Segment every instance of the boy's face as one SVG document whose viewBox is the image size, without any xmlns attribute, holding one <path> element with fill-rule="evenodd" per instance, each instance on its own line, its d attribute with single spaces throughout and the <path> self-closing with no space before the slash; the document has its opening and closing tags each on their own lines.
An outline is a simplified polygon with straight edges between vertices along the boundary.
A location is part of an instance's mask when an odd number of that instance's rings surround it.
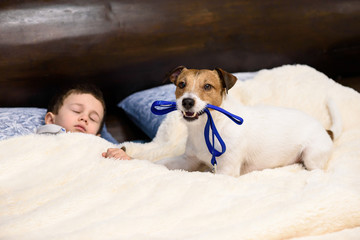
<svg viewBox="0 0 360 240">
<path fill-rule="evenodd" d="M 45 116 L 45 124 L 56 124 L 64 127 L 66 131 L 87 133 L 96 135 L 100 127 L 100 125 L 104 115 L 104 110 L 102 105 L 100 101 L 90 94 L 80 94 L 72 93 L 65 99 L 63 104 L 59 111 L 56 115 L 50 112 Z"/>
</svg>

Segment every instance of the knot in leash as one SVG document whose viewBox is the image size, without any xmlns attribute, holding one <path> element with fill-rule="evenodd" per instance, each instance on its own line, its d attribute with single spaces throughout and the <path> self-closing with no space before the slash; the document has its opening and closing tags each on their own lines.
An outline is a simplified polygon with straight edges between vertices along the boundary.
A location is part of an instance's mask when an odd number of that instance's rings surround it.
<svg viewBox="0 0 360 240">
<path fill-rule="evenodd" d="M 222 155 L 226 150 L 226 145 L 218 132 L 211 114 L 209 108 L 220 112 L 231 119 L 234 122 L 240 126 L 243 122 L 242 118 L 227 111 L 219 107 L 209 104 L 208 103 L 204 111 L 208 117 L 204 130 L 204 135 L 206 144 L 209 151 L 212 156 L 211 162 L 215 170 L 217 163 L 216 158 Z M 168 113 L 177 109 L 176 102 L 164 101 L 156 101 L 152 104 L 151 109 L 152 113 L 159 115 L 163 115 Z M 218 151 L 215 147 L 215 140 L 216 138 L 221 147 L 221 151 Z M 210 130 L 211 132 L 211 142 L 210 139 Z"/>
</svg>

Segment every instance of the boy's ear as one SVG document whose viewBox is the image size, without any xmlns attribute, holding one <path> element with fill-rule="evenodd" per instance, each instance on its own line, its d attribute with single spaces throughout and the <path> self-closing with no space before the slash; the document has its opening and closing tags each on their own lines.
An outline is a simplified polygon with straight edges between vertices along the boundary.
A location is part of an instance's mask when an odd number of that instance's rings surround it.
<svg viewBox="0 0 360 240">
<path fill-rule="evenodd" d="M 47 112 L 45 116 L 45 124 L 54 124 L 55 122 L 55 115 L 51 112 Z"/>
</svg>

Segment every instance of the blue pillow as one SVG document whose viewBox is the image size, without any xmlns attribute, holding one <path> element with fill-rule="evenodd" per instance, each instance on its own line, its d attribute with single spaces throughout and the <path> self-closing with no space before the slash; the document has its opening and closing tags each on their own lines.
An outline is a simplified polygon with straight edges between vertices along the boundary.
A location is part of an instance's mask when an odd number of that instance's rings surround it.
<svg viewBox="0 0 360 240">
<path fill-rule="evenodd" d="M 165 85 L 137 92 L 129 96 L 123 100 L 118 104 L 118 107 L 122 108 L 133 122 L 148 136 L 153 139 L 156 134 L 157 130 L 160 124 L 166 115 L 162 115 L 158 116 L 153 114 L 150 109 L 153 102 L 157 100 L 175 101 L 175 86 L 176 85 L 172 84 Z"/>
<path fill-rule="evenodd" d="M 127 97 L 121 101 L 118 105 L 118 107 L 122 108 L 129 117 L 145 134 L 151 138 L 155 137 L 157 130 L 159 126 L 165 117 L 165 115 L 160 116 L 152 114 L 150 109 L 153 102 L 157 100 L 175 101 L 175 84 L 167 84 L 161 86 L 137 92 Z M 243 72 L 241 73 L 234 73 L 238 80 L 242 81 L 253 78 L 258 72 Z"/>
<path fill-rule="evenodd" d="M 37 127 L 45 124 L 44 119 L 46 113 L 46 109 L 42 108 L 0 108 L 0 140 L 3 140 L 15 136 L 31 134 L 36 132 Z M 110 142 L 117 144 L 118 143 L 107 130 L 105 124 L 100 136 Z"/>
</svg>

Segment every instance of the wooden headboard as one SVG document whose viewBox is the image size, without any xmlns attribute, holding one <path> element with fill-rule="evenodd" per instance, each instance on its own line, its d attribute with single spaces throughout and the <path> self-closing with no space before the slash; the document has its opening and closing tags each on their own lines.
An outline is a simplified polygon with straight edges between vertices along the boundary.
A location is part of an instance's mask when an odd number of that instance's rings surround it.
<svg viewBox="0 0 360 240">
<path fill-rule="evenodd" d="M 2 0 L 0 4 L 0 106 L 12 107 L 17 106 L 29 106 L 46 107 L 48 101 L 58 88 L 71 83 L 87 81 L 95 83 L 104 91 L 110 111 L 123 98 L 136 91 L 163 84 L 163 77 L 170 70 L 179 65 L 197 68 L 208 68 L 221 67 L 229 72 L 250 71 L 296 63 L 308 64 L 336 80 L 360 75 L 360 0 L 314 0 L 298 1 L 276 0 L 272 1 L 254 0 L 185 0 L 179 1 L 159 0 L 155 1 L 143 0 L 113 0 L 109 1 L 93 0 L 26 0 L 22 1 Z"/>
</svg>

